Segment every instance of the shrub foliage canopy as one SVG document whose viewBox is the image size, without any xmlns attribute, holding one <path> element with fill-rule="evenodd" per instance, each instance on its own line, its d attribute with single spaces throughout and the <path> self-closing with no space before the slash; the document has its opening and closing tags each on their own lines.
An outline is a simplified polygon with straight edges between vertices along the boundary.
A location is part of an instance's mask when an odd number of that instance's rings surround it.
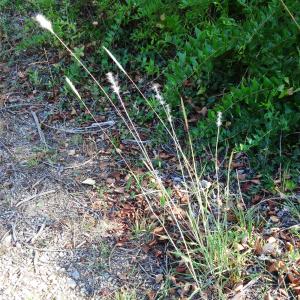
<svg viewBox="0 0 300 300">
<path fill-rule="evenodd" d="M 300 53 L 299 44 L 300 2 L 291 0 L 280 1 L 276 0 L 263 1 L 259 0 L 151 0 L 136 0 L 114 1 L 108 0 L 80 1 L 29 0 L 28 4 L 20 3 L 18 7 L 26 7 L 32 12 L 41 12 L 54 22 L 55 31 L 66 40 L 96 66 L 105 72 L 111 69 L 109 58 L 105 57 L 101 45 L 111 49 L 129 72 L 144 74 L 151 78 L 156 78 L 164 87 L 165 99 L 176 109 L 182 96 L 188 107 L 189 115 L 197 116 L 192 128 L 193 139 L 203 145 L 211 142 L 215 133 L 214 125 L 217 111 L 222 111 L 226 122 L 221 134 L 222 140 L 236 149 L 256 156 L 256 163 L 265 168 L 267 162 L 274 161 L 273 168 L 284 161 L 282 153 L 295 161 L 299 159 L 300 83 Z M 26 47 L 48 42 L 47 33 L 36 32 L 31 41 L 24 40 L 20 47 Z M 206 117 L 199 113 L 204 106 L 208 113 Z M 79 68 L 73 67 L 74 79 Z M 33 28 L 29 21 L 27 28 Z"/>
</svg>

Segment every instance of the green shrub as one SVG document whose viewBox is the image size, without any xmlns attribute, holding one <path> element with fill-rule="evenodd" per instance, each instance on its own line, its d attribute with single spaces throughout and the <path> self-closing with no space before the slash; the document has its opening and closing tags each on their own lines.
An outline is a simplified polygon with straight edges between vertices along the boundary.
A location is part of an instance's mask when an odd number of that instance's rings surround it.
<svg viewBox="0 0 300 300">
<path fill-rule="evenodd" d="M 149 78 L 158 77 L 164 88 L 164 96 L 176 112 L 181 96 L 186 104 L 193 103 L 187 110 L 191 115 L 205 106 L 208 110 L 208 118 L 202 118 L 193 126 L 192 131 L 195 142 L 199 141 L 199 154 L 203 147 L 213 142 L 214 131 L 211 125 L 214 121 L 217 111 L 222 111 L 226 122 L 225 130 L 221 133 L 222 140 L 235 149 L 256 157 L 255 162 L 262 167 L 271 166 L 271 170 L 283 162 L 286 157 L 299 161 L 298 138 L 300 115 L 300 85 L 299 30 L 295 22 L 300 23 L 300 2 L 291 0 L 283 1 L 296 20 L 293 20 L 281 1 L 243 0 L 155 0 L 151 1 L 141 0 L 111 1 L 113 0 L 79 1 L 30 0 L 27 4 L 18 5 L 25 11 L 41 12 L 53 21 L 56 32 L 72 47 L 77 47 L 84 52 L 84 59 L 90 61 L 94 71 L 101 70 L 102 74 L 113 68 L 109 59 L 104 54 L 101 47 L 103 45 L 110 49 L 131 74 L 146 74 Z M 27 31 L 34 30 L 31 41 L 23 40 L 19 47 L 39 46 L 48 42 L 44 32 L 38 32 L 32 28 L 30 18 L 27 25 Z M 72 64 L 69 72 L 74 80 L 81 71 Z"/>
</svg>

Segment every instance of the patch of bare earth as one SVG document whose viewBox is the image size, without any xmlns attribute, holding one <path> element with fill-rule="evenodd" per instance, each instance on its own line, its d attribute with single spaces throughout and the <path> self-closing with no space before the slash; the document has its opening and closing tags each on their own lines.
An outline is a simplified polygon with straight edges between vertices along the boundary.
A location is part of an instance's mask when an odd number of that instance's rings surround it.
<svg viewBox="0 0 300 300">
<path fill-rule="evenodd" d="M 69 133 L 64 129 L 77 128 L 79 124 L 57 121 L 53 129 L 40 124 L 59 109 L 55 105 L 33 98 L 29 98 L 20 90 L 13 88 L 11 82 L 22 75 L 15 66 L 10 68 L 3 64 L 6 69 L 6 76 L 2 77 L 2 88 L 0 114 L 0 299 L 113 299 L 115 291 L 124 290 L 136 290 L 139 299 L 143 299 L 149 290 L 156 289 L 155 276 L 163 272 L 161 263 L 154 255 L 146 254 L 141 250 L 140 241 L 122 242 L 121 247 L 115 244 L 123 234 L 126 227 L 123 220 L 116 218 L 112 207 L 104 196 L 118 188 L 114 179 L 107 180 L 111 173 L 123 168 L 116 163 L 101 133 Z M 127 196 L 120 193 L 112 193 L 108 198 L 114 202 L 123 201 Z M 92 180 L 92 186 L 81 183 L 87 179 Z"/>
</svg>

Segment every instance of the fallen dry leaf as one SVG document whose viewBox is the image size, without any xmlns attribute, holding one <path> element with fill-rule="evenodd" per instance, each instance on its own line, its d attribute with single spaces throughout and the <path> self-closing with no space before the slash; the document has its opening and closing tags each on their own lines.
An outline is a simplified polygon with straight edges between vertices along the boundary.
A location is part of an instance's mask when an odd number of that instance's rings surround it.
<svg viewBox="0 0 300 300">
<path fill-rule="evenodd" d="M 89 178 L 85 179 L 83 182 L 82 180 L 82 184 L 94 186 L 96 183 L 96 181 L 95 180 L 91 178 Z"/>
<path fill-rule="evenodd" d="M 163 275 L 161 274 L 159 274 L 155 276 L 155 281 L 157 284 L 163 281 Z"/>
<path fill-rule="evenodd" d="M 267 268 L 268 272 L 277 272 L 281 270 L 285 267 L 285 263 L 282 261 L 276 261 L 278 262 L 274 262 Z"/>
<path fill-rule="evenodd" d="M 280 221 L 278 217 L 276 216 L 271 216 L 270 219 L 273 223 L 278 223 Z"/>
<path fill-rule="evenodd" d="M 208 112 L 208 111 L 207 107 L 204 106 L 201 110 L 197 111 L 202 117 L 206 117 Z"/>
<path fill-rule="evenodd" d="M 172 157 L 172 155 L 164 152 L 160 152 L 159 155 L 160 158 L 163 159 L 167 159 L 171 157 Z"/>
<path fill-rule="evenodd" d="M 277 243 L 275 242 L 269 242 L 263 246 L 262 249 L 262 254 L 274 254 L 276 251 L 278 247 Z"/>
<path fill-rule="evenodd" d="M 176 272 L 181 273 L 185 273 L 187 269 L 185 265 L 180 265 L 176 267 Z"/>
<path fill-rule="evenodd" d="M 116 180 L 114 178 L 110 178 L 110 177 L 106 179 L 106 183 L 109 184 L 114 184 Z"/>
<path fill-rule="evenodd" d="M 153 234 L 157 235 L 163 233 L 164 232 L 164 228 L 162 227 L 157 227 L 153 230 Z"/>
<path fill-rule="evenodd" d="M 270 292 L 269 292 L 265 295 L 264 300 L 272 300 L 275 298 L 272 297 Z"/>
<path fill-rule="evenodd" d="M 119 187 L 115 189 L 114 188 L 114 192 L 120 194 L 124 194 L 125 192 L 125 188 L 123 187 Z"/>
<path fill-rule="evenodd" d="M 257 239 L 255 242 L 254 246 L 254 250 L 257 255 L 261 255 L 263 252 L 262 241 L 261 239 Z"/>
<path fill-rule="evenodd" d="M 236 249 L 240 252 L 246 249 L 245 248 L 242 244 L 241 244 L 236 244 Z"/>
<path fill-rule="evenodd" d="M 72 149 L 68 151 L 68 155 L 70 156 L 74 156 L 76 154 L 76 150 L 74 149 Z"/>
</svg>

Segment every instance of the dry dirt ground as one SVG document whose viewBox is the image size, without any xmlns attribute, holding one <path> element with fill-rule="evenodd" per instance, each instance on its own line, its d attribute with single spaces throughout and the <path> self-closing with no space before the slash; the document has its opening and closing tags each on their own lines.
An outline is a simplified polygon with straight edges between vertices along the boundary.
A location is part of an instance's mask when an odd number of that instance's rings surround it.
<svg viewBox="0 0 300 300">
<path fill-rule="evenodd" d="M 26 71 L 29 62 L 21 59 L 10 67 L 5 61 L 1 61 L 0 129 L 0 299 L 115 299 L 117 291 L 136 291 L 138 299 L 143 299 L 149 291 L 159 287 L 155 282 L 155 275 L 163 273 L 163 264 L 151 253 L 144 254 L 140 246 L 142 241 L 123 242 L 119 248 L 116 243 L 124 231 L 124 222 L 113 217 L 113 208 L 106 203 L 109 192 L 118 188 L 110 174 L 123 167 L 111 153 L 101 133 L 67 133 L 67 129 L 76 130 L 79 124 L 62 120 L 56 121 L 55 128 L 40 127 L 47 118 L 59 111 L 59 104 L 43 101 L 43 97 L 29 96 L 22 87 L 28 85 Z M 113 202 L 123 201 L 124 195 L 113 192 L 109 198 Z M 87 179 L 95 180 L 94 186 L 81 183 Z M 113 115 L 108 115 L 107 120 L 112 121 Z M 122 184 L 122 178 L 118 184 Z"/>
</svg>

